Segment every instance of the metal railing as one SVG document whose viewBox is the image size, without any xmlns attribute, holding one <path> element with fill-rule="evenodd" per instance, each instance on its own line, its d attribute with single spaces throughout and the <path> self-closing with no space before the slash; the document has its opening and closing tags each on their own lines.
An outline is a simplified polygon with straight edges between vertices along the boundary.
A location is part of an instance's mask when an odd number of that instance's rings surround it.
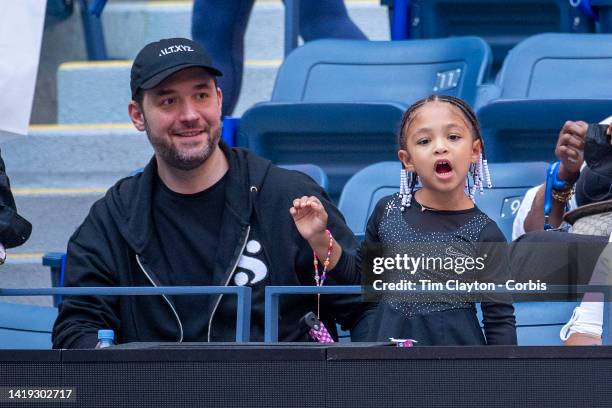
<svg viewBox="0 0 612 408">
<path fill-rule="evenodd" d="M 279 297 L 282 295 L 325 294 L 362 294 L 362 287 L 358 285 L 350 286 L 342 286 L 326 286 L 322 287 L 310 286 L 267 286 L 265 289 L 265 315 L 264 342 L 278 342 Z"/>
<path fill-rule="evenodd" d="M 139 296 L 162 295 L 215 295 L 220 294 L 233 295 L 237 296 L 236 335 L 236 342 L 248 342 L 250 337 L 251 297 L 252 292 L 250 287 L 242 286 L 161 286 L 159 287 L 65 287 L 43 288 L 0 288 L 0 297 L 5 296 L 47 296 L 52 295 L 75 296 L 81 295 L 98 296 L 121 296 L 134 295 Z"/>
</svg>

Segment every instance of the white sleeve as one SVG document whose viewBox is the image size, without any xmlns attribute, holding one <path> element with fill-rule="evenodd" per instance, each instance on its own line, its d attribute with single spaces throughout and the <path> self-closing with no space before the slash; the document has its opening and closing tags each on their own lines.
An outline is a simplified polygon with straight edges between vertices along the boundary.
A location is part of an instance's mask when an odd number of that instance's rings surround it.
<svg viewBox="0 0 612 408">
<path fill-rule="evenodd" d="M 560 338 L 564 341 L 568 340 L 572 334 L 577 333 L 587 334 L 600 337 L 603 332 L 603 302 L 590 301 L 588 302 L 582 301 L 579 307 L 576 307 L 569 321 L 562 328 L 560 332 Z"/>
<path fill-rule="evenodd" d="M 524 226 L 524 222 L 531 208 L 538 190 L 543 184 L 530 188 L 526 193 L 520 205 L 513 222 L 512 239 L 513 241 L 525 233 Z"/>
</svg>

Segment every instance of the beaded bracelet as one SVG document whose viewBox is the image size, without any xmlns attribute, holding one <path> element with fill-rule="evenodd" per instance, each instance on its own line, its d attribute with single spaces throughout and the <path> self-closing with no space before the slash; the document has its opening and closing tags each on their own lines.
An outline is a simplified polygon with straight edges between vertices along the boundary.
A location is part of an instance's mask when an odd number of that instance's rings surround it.
<svg viewBox="0 0 612 408">
<path fill-rule="evenodd" d="M 574 189 L 572 188 L 568 188 L 570 189 L 563 190 L 559 190 L 553 189 L 552 192 L 552 198 L 556 201 L 564 204 L 570 201 L 574 193 Z"/>
<path fill-rule="evenodd" d="M 328 237 L 329 241 L 325 262 L 324 260 L 323 265 L 323 270 L 320 276 L 319 273 L 319 269 L 318 265 L 319 263 L 316 252 L 313 250 L 314 279 L 317 287 L 322 287 L 326 278 L 326 274 L 330 263 L 331 254 L 333 250 L 333 237 L 329 229 L 326 229 L 326 233 Z M 317 294 L 317 318 L 321 317 L 320 316 L 320 293 Z"/>
<path fill-rule="evenodd" d="M 316 286 L 322 286 L 326 278 L 326 274 L 330 263 L 331 254 L 333 250 L 333 237 L 329 229 L 326 229 L 326 233 L 329 240 L 329 242 L 325 261 L 323 263 L 323 270 L 320 277 L 319 273 L 319 269 L 318 265 L 319 263 L 316 252 L 314 250 L 313 253 L 314 277 Z"/>
</svg>

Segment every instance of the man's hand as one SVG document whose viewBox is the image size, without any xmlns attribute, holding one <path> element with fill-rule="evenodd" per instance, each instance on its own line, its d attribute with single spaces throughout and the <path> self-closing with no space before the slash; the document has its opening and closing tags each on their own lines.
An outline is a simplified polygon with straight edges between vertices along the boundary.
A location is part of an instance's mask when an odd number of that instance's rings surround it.
<svg viewBox="0 0 612 408">
<path fill-rule="evenodd" d="M 582 121 L 572 122 L 574 121 L 566 121 L 560 132 L 555 150 L 555 155 L 561 162 L 558 175 L 560 179 L 568 182 L 572 184 L 577 180 L 584 159 L 583 155 L 588 124 Z"/>
<path fill-rule="evenodd" d="M 304 196 L 293 201 L 293 207 L 290 208 L 290 213 L 298 230 L 302 237 L 308 241 L 322 236 L 325 240 L 325 231 L 327 227 L 328 215 L 325 209 L 317 197 L 313 196 Z"/>
</svg>

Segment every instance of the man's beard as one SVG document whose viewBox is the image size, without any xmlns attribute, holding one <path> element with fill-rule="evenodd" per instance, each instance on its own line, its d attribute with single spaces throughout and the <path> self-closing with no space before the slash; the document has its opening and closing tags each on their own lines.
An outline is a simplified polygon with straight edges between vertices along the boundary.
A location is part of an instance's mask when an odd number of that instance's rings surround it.
<svg viewBox="0 0 612 408">
<path fill-rule="evenodd" d="M 145 119 L 144 121 L 146 134 L 156 153 L 166 164 L 173 168 L 186 171 L 195 169 L 204 163 L 212 154 L 220 139 L 221 133 L 220 127 L 213 131 L 209 126 L 207 130 L 209 135 L 208 140 L 204 148 L 194 153 L 187 153 L 179 151 L 176 146 L 171 143 L 170 140 L 154 135 Z"/>
</svg>

